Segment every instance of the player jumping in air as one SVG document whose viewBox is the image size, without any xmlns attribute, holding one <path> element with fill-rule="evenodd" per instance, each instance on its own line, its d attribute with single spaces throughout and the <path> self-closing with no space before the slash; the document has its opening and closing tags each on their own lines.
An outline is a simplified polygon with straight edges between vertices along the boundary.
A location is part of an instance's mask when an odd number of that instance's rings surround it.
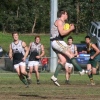
<svg viewBox="0 0 100 100">
<path fill-rule="evenodd" d="M 67 46 L 66 42 L 64 42 L 63 38 L 70 34 L 70 32 L 71 32 L 75 29 L 74 24 L 70 24 L 70 28 L 68 30 L 64 30 L 64 26 L 65 22 L 68 18 L 68 16 L 67 11 L 63 10 L 59 10 L 61 11 L 58 11 L 58 17 L 59 17 L 54 23 L 51 29 L 51 39 L 50 37 L 52 48 L 55 52 L 57 55 L 59 59 L 59 62 L 57 66 L 54 74 L 51 78 L 51 79 L 54 83 L 55 85 L 59 86 L 61 85 L 57 82 L 57 78 L 58 74 L 62 67 L 64 67 L 64 66 L 66 62 L 66 57 L 64 56 L 68 56 L 70 59 L 72 64 L 78 69 L 80 74 L 83 75 L 85 72 L 77 63 L 75 58 L 74 57 L 73 53 L 71 53 L 71 52 L 68 48 L 68 44 Z"/>
</svg>

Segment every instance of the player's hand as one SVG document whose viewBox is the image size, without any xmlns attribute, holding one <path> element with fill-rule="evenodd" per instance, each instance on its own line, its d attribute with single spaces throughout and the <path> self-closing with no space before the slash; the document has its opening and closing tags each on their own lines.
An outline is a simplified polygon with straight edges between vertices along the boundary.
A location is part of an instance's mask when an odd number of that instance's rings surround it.
<svg viewBox="0 0 100 100">
<path fill-rule="evenodd" d="M 12 60 L 13 60 L 13 57 L 11 56 L 8 57 Z"/>
<path fill-rule="evenodd" d="M 26 57 L 24 57 L 21 59 L 25 62 L 26 61 Z"/>
<path fill-rule="evenodd" d="M 75 28 L 74 24 L 70 24 L 70 29 L 72 30 L 76 29 Z"/>
<path fill-rule="evenodd" d="M 40 59 L 42 57 L 40 56 L 36 56 L 37 59 Z"/>
<path fill-rule="evenodd" d="M 13 57 L 12 57 L 9 59 L 13 60 Z"/>
<path fill-rule="evenodd" d="M 89 58 L 94 59 L 94 57 L 92 56 Z"/>
</svg>

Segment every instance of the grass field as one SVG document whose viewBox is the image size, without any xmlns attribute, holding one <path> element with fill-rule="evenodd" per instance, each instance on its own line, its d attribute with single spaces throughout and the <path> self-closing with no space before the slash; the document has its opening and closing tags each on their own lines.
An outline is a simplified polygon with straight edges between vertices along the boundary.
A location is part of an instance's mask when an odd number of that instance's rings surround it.
<svg viewBox="0 0 100 100">
<path fill-rule="evenodd" d="M 25 88 L 25 86 L 19 79 L 16 73 L 0 73 L 0 100 L 100 100 L 100 75 L 95 75 L 94 77 L 96 84 L 95 86 L 88 86 L 89 80 L 87 76 L 87 75 L 82 76 L 76 75 L 72 75 L 70 79 L 71 85 L 65 85 L 64 80 L 65 82 L 65 78 L 64 73 L 59 74 L 58 79 L 58 80 L 61 85 L 60 87 L 55 86 L 50 79 L 52 73 L 40 73 L 41 84 L 39 85 L 36 84 L 34 72 L 32 78 L 33 83 L 28 87 L 30 88 Z"/>
</svg>

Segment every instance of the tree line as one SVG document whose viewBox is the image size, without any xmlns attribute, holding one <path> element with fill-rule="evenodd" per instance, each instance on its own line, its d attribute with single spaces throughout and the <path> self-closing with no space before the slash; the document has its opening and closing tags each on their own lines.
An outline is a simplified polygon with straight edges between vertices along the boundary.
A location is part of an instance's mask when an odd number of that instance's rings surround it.
<svg viewBox="0 0 100 100">
<path fill-rule="evenodd" d="M 17 31 L 21 33 L 44 33 L 48 34 L 50 31 L 50 0 L 0 0 L 0 31 L 4 32 L 8 32 Z M 100 0 L 58 0 L 58 10 L 61 9 L 66 9 L 68 12 L 69 16 L 68 23 L 74 23 L 76 28 L 75 32 L 78 33 L 82 32 L 86 32 L 87 31 L 91 21 L 100 21 L 100 4 Z"/>
</svg>

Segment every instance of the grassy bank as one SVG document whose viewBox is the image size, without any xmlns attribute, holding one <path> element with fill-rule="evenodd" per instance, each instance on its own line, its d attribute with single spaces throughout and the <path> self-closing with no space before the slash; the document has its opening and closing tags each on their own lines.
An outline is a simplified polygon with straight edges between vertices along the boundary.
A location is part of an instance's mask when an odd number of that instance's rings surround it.
<svg viewBox="0 0 100 100">
<path fill-rule="evenodd" d="M 12 38 L 11 34 L 6 34 L 0 33 L 0 45 L 4 50 L 4 52 L 8 52 L 9 48 L 9 44 L 12 42 Z M 50 36 L 48 33 L 48 35 L 42 34 L 41 35 L 39 34 L 41 37 L 41 43 L 44 44 L 46 51 L 46 55 L 49 55 L 50 43 L 50 38 L 49 40 Z M 20 34 L 20 39 L 26 42 L 27 44 L 28 46 L 30 42 L 34 41 L 34 36 L 36 35 L 28 34 Z M 85 38 L 86 34 L 82 34 L 74 35 L 76 34 L 71 34 L 71 35 L 74 39 L 74 43 L 81 43 L 81 41 L 84 41 L 84 36 Z M 66 36 L 65 41 L 67 41 L 67 37 Z"/>
</svg>

